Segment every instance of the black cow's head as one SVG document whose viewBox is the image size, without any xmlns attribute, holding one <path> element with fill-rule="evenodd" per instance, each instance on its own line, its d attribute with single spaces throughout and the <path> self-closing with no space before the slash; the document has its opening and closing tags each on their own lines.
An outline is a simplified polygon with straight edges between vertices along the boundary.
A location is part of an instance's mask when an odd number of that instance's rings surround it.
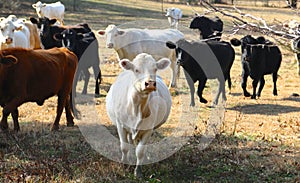
<svg viewBox="0 0 300 183">
<path fill-rule="evenodd" d="M 35 23 L 40 30 L 40 37 L 47 37 L 50 33 L 50 26 L 54 25 L 55 24 L 57 20 L 55 19 L 50 19 L 46 17 L 41 18 L 37 19 L 36 19 L 32 17 L 31 16 L 30 20 L 34 25 Z"/>
<path fill-rule="evenodd" d="M 189 62 L 189 58 L 186 58 L 190 56 L 189 55 L 186 51 L 185 48 L 187 48 L 187 45 L 185 44 L 189 44 L 186 40 L 182 39 L 180 40 L 175 43 L 174 43 L 170 41 L 166 42 L 166 46 L 171 49 L 175 49 L 176 55 L 176 60 L 177 64 L 182 65 L 180 66 L 184 66 L 185 65 L 188 60 Z"/>
<path fill-rule="evenodd" d="M 63 46 L 67 48 L 72 51 L 80 58 L 82 54 L 89 45 L 90 43 L 96 39 L 95 35 L 93 32 L 83 33 L 79 33 L 75 30 L 71 28 L 72 29 L 67 29 L 63 31 L 60 33 L 55 34 L 54 37 L 55 40 L 61 42 Z"/>
<path fill-rule="evenodd" d="M 199 29 L 200 33 L 200 34 L 202 37 L 202 39 L 208 39 L 216 37 L 220 37 L 222 34 L 223 28 L 223 24 L 222 20 L 218 17 L 213 18 L 209 18 L 204 16 L 197 16 L 191 21 L 190 26 L 191 29 Z M 218 40 L 220 40 L 219 38 Z"/>
</svg>

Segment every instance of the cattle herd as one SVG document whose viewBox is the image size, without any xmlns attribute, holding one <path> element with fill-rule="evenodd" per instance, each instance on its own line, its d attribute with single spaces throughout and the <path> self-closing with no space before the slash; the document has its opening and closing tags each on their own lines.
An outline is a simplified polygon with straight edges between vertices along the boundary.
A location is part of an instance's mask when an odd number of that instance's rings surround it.
<svg viewBox="0 0 300 183">
<path fill-rule="evenodd" d="M 121 29 L 114 25 L 110 25 L 104 30 L 97 30 L 98 35 L 106 37 L 106 47 L 115 50 L 119 59 L 119 64 L 123 71 L 119 75 L 107 94 L 106 103 L 107 112 L 113 124 L 117 126 L 122 154 L 122 160 L 126 161 L 128 150 L 127 144 L 132 143 L 136 145 L 137 166 L 135 170 L 136 176 L 141 176 L 140 166 L 143 160 L 145 151 L 145 146 L 154 129 L 165 123 L 169 115 L 171 106 L 171 97 L 169 91 L 161 77 L 155 73 L 169 66 L 173 69 L 171 87 L 176 87 L 176 77 L 178 70 L 177 66 L 182 66 L 190 89 L 191 99 L 190 105 L 195 106 L 194 95 L 195 91 L 194 83 L 199 81 L 197 94 L 201 103 L 209 102 L 203 97 L 203 92 L 207 79 L 219 79 L 219 89 L 212 105 L 218 104 L 219 95 L 226 101 L 225 88 L 225 81 L 228 80 L 228 87 L 231 88 L 230 70 L 233 64 L 235 56 L 235 51 L 232 46 L 241 46 L 242 86 L 244 96 L 253 98 L 260 97 L 265 83 L 264 75 L 272 73 L 274 86 L 273 95 L 277 95 L 276 81 L 282 58 L 281 52 L 275 44 L 261 36 L 256 38 L 247 35 L 240 39 L 233 38 L 230 42 L 222 41 L 223 22 L 219 17 L 211 18 L 198 15 L 191 21 L 189 29 L 199 29 L 200 35 L 200 40 L 189 41 L 178 29 L 178 24 L 183 15 L 179 8 L 169 8 L 165 11 L 171 25 L 169 29 Z M 58 95 L 57 114 L 51 130 L 57 130 L 62 112 L 65 107 L 67 126 L 74 126 L 73 118 L 74 114 L 72 100 L 73 80 L 76 84 L 82 74 L 85 79 L 82 94 L 87 94 L 87 88 L 90 75 L 88 69 L 92 66 L 96 82 L 95 95 L 99 96 L 99 84 L 101 84 L 101 73 L 97 38 L 88 24 L 82 23 L 75 25 L 64 25 L 64 5 L 60 2 L 48 4 L 39 1 L 31 6 L 36 10 L 38 18 L 22 19 L 12 15 L 0 18 L 0 86 L 0 103 L 3 108 L 0 126 L 2 130 L 8 130 L 7 117 L 11 113 L 14 124 L 14 130 L 18 131 L 20 129 L 18 121 L 18 107 L 27 102 L 35 102 L 39 105 L 43 104 L 45 100 L 54 95 Z M 253 91 L 251 95 L 246 89 L 248 75 L 252 78 Z M 294 49 L 298 49 L 300 45 L 299 41 L 293 44 Z M 214 57 L 206 56 L 209 51 L 213 53 Z M 259 81 L 259 91 L 255 92 Z"/>
</svg>

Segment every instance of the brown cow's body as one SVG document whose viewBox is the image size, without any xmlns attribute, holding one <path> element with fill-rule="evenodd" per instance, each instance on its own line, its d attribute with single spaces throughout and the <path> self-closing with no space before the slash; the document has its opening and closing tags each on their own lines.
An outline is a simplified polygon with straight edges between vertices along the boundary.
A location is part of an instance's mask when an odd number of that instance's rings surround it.
<svg viewBox="0 0 300 183">
<path fill-rule="evenodd" d="M 29 102 L 35 102 L 39 105 L 43 104 L 45 100 L 57 94 L 58 98 L 57 114 L 52 130 L 57 130 L 59 127 L 59 121 L 64 107 L 66 111 L 67 125 L 72 126 L 74 125 L 72 113 L 71 114 L 70 97 L 73 80 L 78 61 L 76 55 L 65 48 L 55 48 L 47 50 L 35 50 L 16 48 L 13 48 L 0 51 L 0 104 L 3 108 L 3 113 L 0 125 L 2 129 L 8 129 L 7 118 L 11 112 L 13 118 L 15 130 L 19 130 L 18 117 L 18 107 L 24 103 Z"/>
</svg>

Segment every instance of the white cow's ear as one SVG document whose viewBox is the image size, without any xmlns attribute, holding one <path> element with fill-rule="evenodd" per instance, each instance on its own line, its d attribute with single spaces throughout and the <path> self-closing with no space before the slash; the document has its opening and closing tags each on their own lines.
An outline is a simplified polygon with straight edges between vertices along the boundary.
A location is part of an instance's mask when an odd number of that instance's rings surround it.
<svg viewBox="0 0 300 183">
<path fill-rule="evenodd" d="M 16 27 L 15 31 L 16 30 L 19 31 L 23 29 L 23 27 L 22 26 Z"/>
<path fill-rule="evenodd" d="M 122 61 L 121 59 L 119 63 L 122 68 L 126 70 L 133 70 L 134 69 L 134 65 L 129 61 L 131 60 L 126 59 L 122 59 Z"/>
<path fill-rule="evenodd" d="M 36 4 L 32 4 L 32 7 L 35 8 L 36 8 Z"/>
<path fill-rule="evenodd" d="M 125 32 L 126 31 L 119 30 L 118 33 L 119 35 L 123 35 Z"/>
<path fill-rule="evenodd" d="M 45 3 L 41 6 L 44 7 L 48 4 Z"/>
<path fill-rule="evenodd" d="M 156 63 L 157 69 L 161 70 L 165 69 L 170 65 L 171 61 L 167 58 L 163 58 L 161 59 Z"/>
</svg>

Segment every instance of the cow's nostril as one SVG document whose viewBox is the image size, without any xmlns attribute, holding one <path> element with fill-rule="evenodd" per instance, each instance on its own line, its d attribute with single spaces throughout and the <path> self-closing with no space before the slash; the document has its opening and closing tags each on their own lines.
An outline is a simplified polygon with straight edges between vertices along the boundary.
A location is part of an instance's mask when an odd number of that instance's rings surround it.
<svg viewBox="0 0 300 183">
<path fill-rule="evenodd" d="M 145 85 L 146 87 L 150 85 L 149 84 L 148 82 L 145 82 Z"/>
<path fill-rule="evenodd" d="M 155 83 L 154 81 L 153 86 L 156 87 L 156 82 Z"/>
</svg>

